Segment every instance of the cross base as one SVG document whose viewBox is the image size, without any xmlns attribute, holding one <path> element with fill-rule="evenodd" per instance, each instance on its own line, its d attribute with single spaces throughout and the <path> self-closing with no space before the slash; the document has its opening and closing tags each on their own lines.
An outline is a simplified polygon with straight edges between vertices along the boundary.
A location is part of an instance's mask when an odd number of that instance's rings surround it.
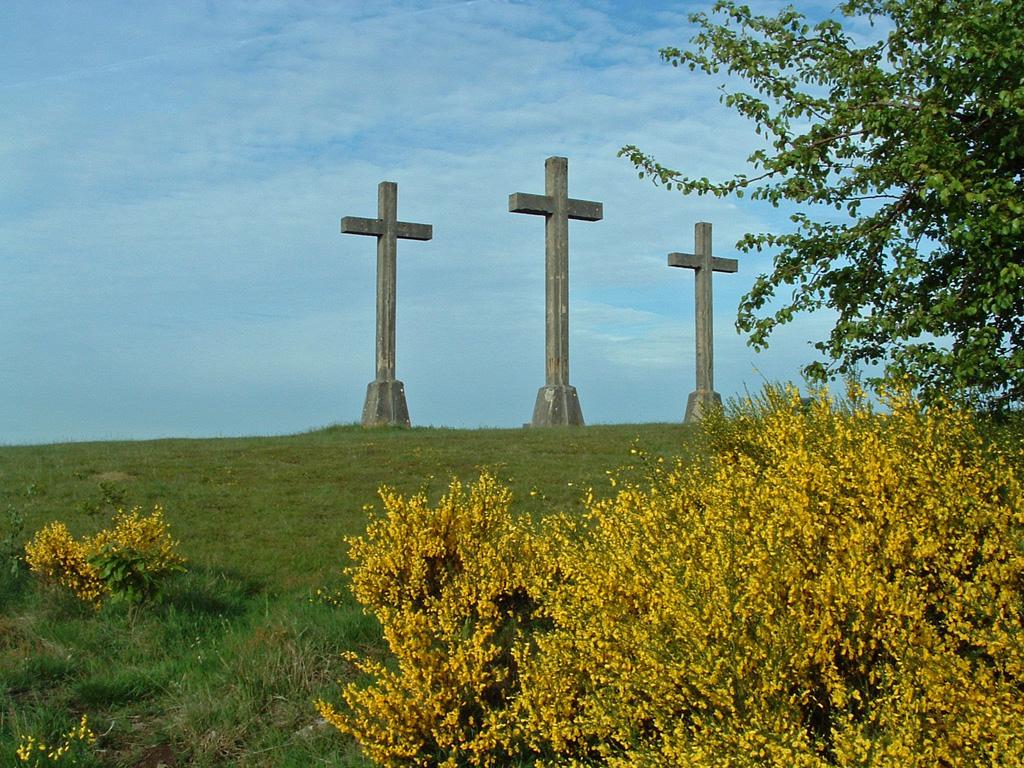
<svg viewBox="0 0 1024 768">
<path fill-rule="evenodd" d="M 531 427 L 566 426 L 584 426 L 584 422 L 576 388 L 569 385 L 549 385 L 540 388 L 537 397 Z"/>
<path fill-rule="evenodd" d="M 684 419 L 684 423 L 692 423 L 699 422 L 705 413 L 711 410 L 722 408 L 722 400 L 720 394 L 712 390 L 697 390 L 690 393 L 688 400 Z"/>
<path fill-rule="evenodd" d="M 403 382 L 396 380 L 376 380 L 368 384 L 366 398 L 363 410 L 361 423 L 363 427 L 391 426 L 410 427 L 410 423 Z"/>
</svg>

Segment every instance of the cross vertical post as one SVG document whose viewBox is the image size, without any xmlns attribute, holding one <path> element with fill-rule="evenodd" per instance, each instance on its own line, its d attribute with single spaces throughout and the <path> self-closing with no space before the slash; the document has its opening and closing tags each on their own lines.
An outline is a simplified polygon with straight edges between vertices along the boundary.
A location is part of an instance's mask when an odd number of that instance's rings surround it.
<svg viewBox="0 0 1024 768">
<path fill-rule="evenodd" d="M 509 212 L 545 215 L 545 357 L 545 386 L 539 390 L 531 426 L 584 425 L 583 417 L 576 389 L 569 384 L 568 247 L 568 219 L 595 221 L 603 219 L 603 205 L 596 202 L 568 198 L 568 158 L 548 157 L 545 163 L 545 195 L 514 193 L 509 196 Z"/>
<path fill-rule="evenodd" d="M 546 263 L 545 300 L 546 319 L 545 350 L 546 354 L 545 377 L 546 386 L 568 386 L 568 215 L 566 210 L 568 199 L 567 159 L 551 158 L 545 162 L 545 196 L 551 200 L 551 212 L 545 218 L 545 259 Z"/>
<path fill-rule="evenodd" d="M 383 234 L 377 238 L 376 320 L 376 380 L 395 380 L 396 356 L 395 334 L 396 318 L 397 239 L 395 227 L 385 225 Z M 385 222 L 397 222 L 397 184 L 384 182 L 378 185 L 378 218 Z"/>
<path fill-rule="evenodd" d="M 362 417 L 362 426 L 410 426 L 403 382 L 396 379 L 396 305 L 397 239 L 431 240 L 433 226 L 397 221 L 397 183 L 382 181 L 378 186 L 378 217 L 374 219 L 355 217 L 344 217 L 341 221 L 341 233 L 375 236 L 377 240 L 376 315 L 376 378 L 368 386 Z"/>
<path fill-rule="evenodd" d="M 689 395 L 684 419 L 686 423 L 698 421 L 709 407 L 721 407 L 721 397 L 714 389 L 713 364 L 713 315 L 712 272 L 734 273 L 738 271 L 738 262 L 734 259 L 725 259 L 712 256 L 712 225 L 707 222 L 698 222 L 695 226 L 695 254 L 669 253 L 668 266 L 693 269 L 695 273 L 696 389 Z"/>
</svg>

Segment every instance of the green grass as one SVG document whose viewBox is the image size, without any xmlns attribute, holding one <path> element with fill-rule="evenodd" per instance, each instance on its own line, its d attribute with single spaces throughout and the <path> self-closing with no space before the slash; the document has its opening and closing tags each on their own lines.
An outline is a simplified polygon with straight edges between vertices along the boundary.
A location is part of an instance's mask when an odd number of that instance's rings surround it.
<svg viewBox="0 0 1024 768">
<path fill-rule="evenodd" d="M 99 736 L 96 765 L 133 766 L 154 749 L 170 747 L 179 766 L 365 766 L 354 745 L 334 730 L 315 728 L 314 697 L 335 694 L 337 681 L 353 674 L 338 656 L 343 649 L 381 650 L 378 626 L 350 600 L 334 607 L 311 600 L 316 588 L 343 589 L 344 536 L 361 533 L 378 487 L 385 484 L 407 494 L 422 489 L 436 499 L 454 476 L 469 480 L 486 469 L 512 487 L 518 511 L 533 515 L 557 509 L 578 511 L 587 488 L 608 491 L 606 471 L 630 464 L 633 441 L 653 456 L 679 454 L 691 443 L 691 431 L 682 425 L 618 425 L 553 430 L 369 430 L 347 425 L 289 437 L 68 444 L 0 448 L 0 765 L 12 764 L 21 733 L 50 738 L 75 724 L 84 712 Z M 39 589 L 25 573 L 9 575 L 10 554 L 47 522 L 62 519 L 77 536 L 107 525 L 115 508 L 139 505 L 146 512 L 159 503 L 190 569 L 170 583 L 164 601 L 132 614 L 115 604 L 94 612 L 68 596 Z"/>
</svg>

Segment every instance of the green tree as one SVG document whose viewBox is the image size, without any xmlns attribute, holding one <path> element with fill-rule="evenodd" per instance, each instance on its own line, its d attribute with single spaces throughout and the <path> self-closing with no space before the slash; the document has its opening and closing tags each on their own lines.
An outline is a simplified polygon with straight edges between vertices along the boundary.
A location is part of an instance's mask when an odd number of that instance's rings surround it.
<svg viewBox="0 0 1024 768">
<path fill-rule="evenodd" d="M 998 410 L 1024 402 L 1024 4 L 1021 0 L 849 0 L 838 7 L 841 19 L 870 21 L 871 36 L 860 43 L 835 17 L 813 24 L 791 7 L 767 17 L 729 0 L 719 0 L 710 12 L 690 16 L 698 28 L 689 50 L 661 49 L 663 60 L 711 75 L 724 71 L 739 78 L 747 92 L 722 91 L 722 102 L 753 122 L 767 141 L 747 158 L 755 172 L 716 182 L 667 168 L 633 145 L 620 150 L 639 168 L 640 176 L 685 193 L 741 196 L 794 207 L 792 232 L 748 234 L 737 244 L 741 251 L 769 249 L 775 254 L 772 273 L 760 276 L 740 304 L 737 326 L 755 348 L 766 348 L 771 331 L 800 312 L 832 306 L 839 316 L 827 339 L 815 345 L 821 354 L 803 372 L 814 381 L 855 371 L 864 363 L 883 362 L 888 373 L 909 376 L 927 397 L 949 389 Z M 793 289 L 788 303 L 773 301 L 785 286 Z"/>
</svg>

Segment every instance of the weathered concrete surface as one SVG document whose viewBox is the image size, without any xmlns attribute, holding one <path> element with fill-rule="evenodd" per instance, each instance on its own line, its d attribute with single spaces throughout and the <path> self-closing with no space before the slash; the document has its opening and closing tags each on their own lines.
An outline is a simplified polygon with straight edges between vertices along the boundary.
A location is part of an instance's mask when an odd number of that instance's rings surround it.
<svg viewBox="0 0 1024 768">
<path fill-rule="evenodd" d="M 721 397 L 714 389 L 713 364 L 713 308 L 712 275 L 714 271 L 732 273 L 739 271 L 736 259 L 725 259 L 712 256 L 712 224 L 699 221 L 695 226 L 695 254 L 675 253 L 668 254 L 668 266 L 693 269 L 695 273 L 695 302 L 696 390 L 689 395 L 684 421 L 688 423 L 698 421 L 709 406 L 721 406 Z"/>
<path fill-rule="evenodd" d="M 550 385 L 539 388 L 531 424 L 532 427 L 568 426 L 584 426 L 584 421 L 577 393 L 576 388 L 569 385 Z"/>
<path fill-rule="evenodd" d="M 568 220 L 598 221 L 603 218 L 603 204 L 596 202 L 568 198 L 568 160 L 563 157 L 548 157 L 545 163 L 545 195 L 514 193 L 509 196 L 509 212 L 545 215 L 545 348 L 546 354 L 545 373 L 546 385 L 539 391 L 534 413 L 533 426 L 551 426 L 561 424 L 584 424 L 575 388 L 569 386 L 569 357 Z"/>
<path fill-rule="evenodd" d="M 368 386 L 367 399 L 364 405 L 363 424 L 369 426 L 385 423 L 409 426 L 403 385 L 395 380 L 396 370 L 396 319 L 397 239 L 432 240 L 432 225 L 397 221 L 397 183 L 384 181 L 378 185 L 378 218 L 345 217 L 341 219 L 341 233 L 375 236 L 377 241 L 376 332 L 376 379 Z M 398 394 L 382 395 L 386 388 L 376 387 L 389 382 L 397 384 Z M 377 399 L 371 404 L 371 390 L 378 391 Z M 367 420 L 367 413 L 385 415 Z M 382 406 L 383 401 L 391 404 Z"/>
<path fill-rule="evenodd" d="M 363 410 L 361 424 L 365 427 L 388 426 L 411 427 L 403 382 L 391 378 L 391 380 L 376 380 L 368 384 L 366 398 Z"/>
<path fill-rule="evenodd" d="M 684 420 L 685 423 L 691 423 L 698 422 L 710 410 L 722 408 L 722 401 L 721 396 L 717 392 L 706 390 L 697 390 L 691 393 L 688 397 Z"/>
</svg>

